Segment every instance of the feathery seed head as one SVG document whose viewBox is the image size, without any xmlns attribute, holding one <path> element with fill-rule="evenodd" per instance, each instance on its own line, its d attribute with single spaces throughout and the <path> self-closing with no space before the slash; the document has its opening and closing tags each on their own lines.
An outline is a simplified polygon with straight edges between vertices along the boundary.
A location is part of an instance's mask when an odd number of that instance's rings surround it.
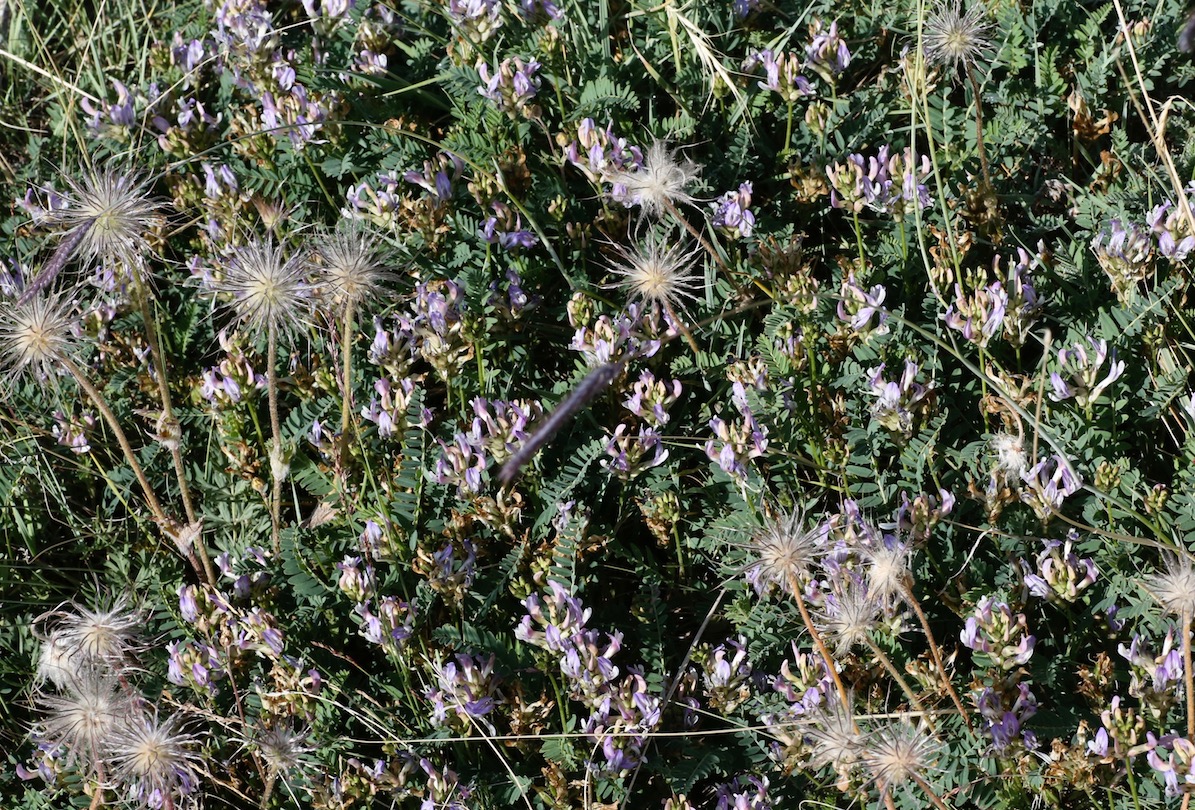
<svg viewBox="0 0 1195 810">
<path fill-rule="evenodd" d="M 37 702 L 44 712 L 41 737 L 47 743 L 64 746 L 68 752 L 68 758 L 89 769 L 94 767 L 106 753 L 106 742 L 135 709 L 129 697 L 119 690 L 116 680 L 111 673 L 97 668 L 82 669 L 72 678 L 61 693 L 40 695 Z"/>
<path fill-rule="evenodd" d="M 940 744 L 927 728 L 915 726 L 908 721 L 889 724 L 867 735 L 864 745 L 863 761 L 871 775 L 871 780 L 877 784 L 882 792 L 915 777 L 920 778 L 934 766 L 940 750 Z"/>
<path fill-rule="evenodd" d="M 171 794 L 179 797 L 189 794 L 197 787 L 202 761 L 200 756 L 194 749 L 196 737 L 181 730 L 181 719 L 176 715 L 160 719 L 155 708 L 152 714 L 139 711 L 126 718 L 114 731 L 107 745 L 107 755 L 112 767 L 114 779 L 127 787 L 131 796 L 140 801 L 149 803 Z"/>
<path fill-rule="evenodd" d="M 839 774 L 846 774 L 860 762 L 865 738 L 859 731 L 849 708 L 844 708 L 840 700 L 829 698 L 816 713 L 809 716 L 809 724 L 804 731 L 804 736 L 811 748 L 810 765 L 814 768 L 830 766 Z"/>
<path fill-rule="evenodd" d="M 909 591 L 911 576 L 910 568 L 912 553 L 912 545 L 894 539 L 882 541 L 878 546 L 863 549 L 862 556 L 867 570 L 867 593 L 882 601 L 893 599 L 903 599 Z"/>
<path fill-rule="evenodd" d="M 230 306 L 237 324 L 252 329 L 264 331 L 274 329 L 280 332 L 294 331 L 307 320 L 310 310 L 311 288 L 306 279 L 306 264 L 299 255 L 287 256 L 282 245 L 254 239 L 240 249 L 229 263 L 219 288 L 233 297 Z"/>
<path fill-rule="evenodd" d="M 73 320 L 64 301 L 57 296 L 37 294 L 23 303 L 0 303 L 0 358 L 15 377 L 29 369 L 39 376 L 47 376 L 63 357 L 67 357 L 74 343 L 71 329 Z"/>
<path fill-rule="evenodd" d="M 755 561 L 748 571 L 748 579 L 762 596 L 775 584 L 784 592 L 791 593 L 793 587 L 802 587 L 802 582 L 823 555 L 819 531 L 804 528 L 804 512 L 795 509 L 789 512 L 781 512 L 769 518 L 751 539 L 751 553 Z"/>
<path fill-rule="evenodd" d="M 1195 615 L 1195 567 L 1187 554 L 1170 554 L 1164 556 L 1164 570 L 1148 579 L 1146 587 L 1163 608 L 1176 616 Z"/>
<path fill-rule="evenodd" d="M 985 18 L 985 9 L 977 2 L 964 12 L 962 0 L 956 0 L 949 4 L 942 2 L 924 23 L 924 43 L 926 59 L 932 64 L 971 68 L 981 59 L 991 55 L 994 49 L 990 37 L 992 26 Z"/>
<path fill-rule="evenodd" d="M 381 297 L 385 291 L 384 285 L 393 275 L 385 269 L 386 258 L 371 235 L 360 229 L 349 229 L 326 235 L 316 250 L 314 258 L 318 266 L 320 293 L 338 312 L 357 306 L 367 301 Z"/>
<path fill-rule="evenodd" d="M 67 177 L 69 189 L 64 196 L 70 201 L 68 206 L 53 212 L 54 219 L 71 230 L 86 229 L 78 250 L 89 260 L 116 259 L 133 265 L 144 251 L 146 234 L 162 222 L 161 204 L 150 195 L 148 179 L 140 175 L 109 168 L 101 171 L 85 170 L 79 180 Z"/>
<path fill-rule="evenodd" d="M 136 611 L 130 608 L 124 595 L 115 599 L 109 607 L 92 610 L 72 604 L 74 611 L 61 611 L 57 613 L 58 622 L 50 638 L 70 656 L 78 657 L 86 665 L 119 668 L 136 648 L 139 631 L 144 622 L 143 617 Z"/>
<path fill-rule="evenodd" d="M 622 261 L 612 267 L 613 272 L 621 276 L 620 286 L 624 286 L 633 299 L 674 309 L 679 308 L 683 301 L 696 299 L 695 290 L 702 281 L 700 274 L 688 272 L 698 251 L 686 251 L 682 244 L 665 245 L 663 238 L 652 237 L 644 244 L 639 245 L 634 249 L 618 248 Z"/>
<path fill-rule="evenodd" d="M 259 731 L 253 741 L 269 768 L 278 773 L 285 773 L 302 765 L 304 756 L 312 750 L 306 743 L 308 735 L 283 724 L 275 724 Z"/>
<path fill-rule="evenodd" d="M 819 630 L 836 643 L 835 655 L 845 656 L 852 648 L 868 644 L 873 629 L 877 626 L 880 608 L 874 596 L 868 592 L 866 584 L 860 581 L 852 581 L 850 585 L 826 596 L 825 604 L 817 621 Z"/>
<path fill-rule="evenodd" d="M 629 207 L 636 205 L 648 216 L 657 217 L 670 206 L 679 202 L 692 203 L 695 198 L 684 189 L 700 175 L 699 166 L 687 159 L 680 159 L 675 151 L 669 150 L 665 142 L 656 140 L 645 151 L 641 166 L 635 169 L 626 169 L 608 174 L 605 179 L 612 184 L 611 196 Z"/>
</svg>

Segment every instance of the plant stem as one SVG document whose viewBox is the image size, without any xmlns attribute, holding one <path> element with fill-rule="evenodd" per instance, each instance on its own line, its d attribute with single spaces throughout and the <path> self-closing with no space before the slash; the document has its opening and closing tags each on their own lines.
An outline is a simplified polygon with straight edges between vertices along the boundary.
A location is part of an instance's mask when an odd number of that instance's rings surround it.
<svg viewBox="0 0 1195 810">
<path fill-rule="evenodd" d="M 139 272 L 134 271 L 133 276 L 136 295 L 139 303 L 154 366 L 154 375 L 159 391 L 163 412 L 164 433 L 169 434 L 169 447 L 174 465 L 184 509 L 189 526 L 199 523 L 185 470 L 181 449 L 181 428 L 174 415 L 169 389 L 165 363 L 155 319 L 149 303 L 148 291 Z M 216 579 L 206 547 L 200 537 L 196 537 L 192 547 L 196 550 L 208 584 L 215 586 Z"/>
<path fill-rule="evenodd" d="M 951 810 L 934 791 L 926 781 L 920 775 L 913 773 L 911 777 L 927 796 L 935 807 L 939 810 Z"/>
<path fill-rule="evenodd" d="M 899 685 L 906 695 L 914 708 L 929 720 L 925 708 L 907 681 L 895 666 L 889 657 L 869 636 L 865 637 L 867 645 L 885 669 Z"/>
<path fill-rule="evenodd" d="M 979 157 L 983 181 L 988 190 L 992 188 L 988 162 L 985 149 L 981 94 L 980 86 L 975 76 L 974 70 L 971 64 L 967 63 L 965 69 L 973 90 L 977 128 L 976 135 L 977 152 Z"/>
<path fill-rule="evenodd" d="M 952 701 L 967 725 L 968 729 L 972 729 L 970 717 L 952 683 L 948 673 L 945 669 L 940 649 L 935 640 L 929 625 L 928 619 L 911 591 L 906 588 L 907 601 L 918 618 L 926 635 L 932 655 L 946 686 Z"/>
<path fill-rule="evenodd" d="M 354 301 L 349 300 L 346 305 L 341 337 L 342 347 L 342 403 L 341 426 L 341 441 L 347 445 L 347 441 L 351 424 L 350 418 L 352 389 L 351 382 L 351 360 L 354 313 Z"/>
<path fill-rule="evenodd" d="M 817 630 L 808 611 L 800 588 L 795 576 L 791 574 L 788 577 L 788 584 L 796 602 L 803 621 L 814 642 L 816 648 L 823 660 L 839 694 L 843 709 L 851 714 L 853 723 L 853 713 L 851 713 L 851 704 L 845 687 L 837 671 L 835 662 L 828 650 L 821 635 Z"/>
<path fill-rule="evenodd" d="M 1191 635 L 1192 613 L 1188 607 L 1183 609 L 1182 620 L 1184 668 L 1187 709 L 1187 740 L 1195 740 L 1195 676 L 1192 672 L 1192 652 Z"/>
<path fill-rule="evenodd" d="M 271 321 L 268 329 L 267 364 L 267 385 L 268 403 L 272 434 L 272 447 L 270 457 L 272 488 L 270 503 L 271 529 L 272 544 L 275 555 L 279 555 L 281 550 L 280 541 L 280 503 L 282 483 L 281 466 L 281 432 L 278 408 L 278 387 L 276 367 L 277 361 L 277 325 Z"/>
<path fill-rule="evenodd" d="M 144 471 L 136 457 L 135 453 L 115 414 L 110 408 L 102 394 L 88 379 L 79 367 L 71 360 L 64 356 L 59 356 L 59 360 L 93 402 L 102 415 L 112 431 L 126 459 L 133 471 L 143 491 L 148 505 L 156 520 L 164 526 L 171 522 L 164 511 L 153 490 Z"/>
</svg>

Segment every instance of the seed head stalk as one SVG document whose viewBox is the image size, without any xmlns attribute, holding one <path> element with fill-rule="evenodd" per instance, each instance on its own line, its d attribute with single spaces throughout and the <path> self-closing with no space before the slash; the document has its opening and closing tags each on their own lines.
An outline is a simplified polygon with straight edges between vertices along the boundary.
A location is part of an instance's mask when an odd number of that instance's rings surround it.
<svg viewBox="0 0 1195 810">
<path fill-rule="evenodd" d="M 94 386 L 78 366 L 68 357 L 59 355 L 58 360 L 89 397 L 107 422 L 142 489 L 149 507 L 159 525 L 164 528 L 172 523 L 155 494 L 142 467 L 138 461 L 131 445 L 117 418 L 100 391 Z M 186 557 L 199 576 L 206 577 L 206 571 L 192 550 Z"/>
<path fill-rule="evenodd" d="M 876 644 L 869 634 L 864 636 L 867 645 L 885 669 L 899 685 L 906 695 L 914 708 L 929 720 L 929 716 L 920 700 L 907 681 L 895 666 L 888 655 Z"/>
<path fill-rule="evenodd" d="M 347 448 L 351 421 L 350 417 L 351 409 L 352 385 L 351 379 L 352 365 L 352 349 L 353 329 L 355 310 L 355 301 L 350 299 L 346 303 L 341 337 L 342 349 L 342 402 L 341 425 L 341 440 Z"/>
<path fill-rule="evenodd" d="M 937 810 L 951 810 L 937 794 L 929 784 L 919 774 L 913 773 L 909 775 L 917 785 L 926 795 Z"/>
<path fill-rule="evenodd" d="M 972 87 L 974 99 L 976 122 L 976 142 L 983 180 L 986 190 L 992 190 L 992 185 L 984 141 L 984 133 L 981 92 L 980 86 L 971 63 L 967 62 L 965 66 L 965 71 Z"/>
<path fill-rule="evenodd" d="M 133 271 L 135 292 L 139 304 L 154 365 L 155 376 L 160 395 L 163 412 L 163 420 L 169 432 L 179 428 L 174 416 L 166 372 L 165 360 L 146 288 L 139 272 Z M 186 516 L 189 524 L 194 526 L 198 520 L 185 469 L 181 448 L 181 436 L 177 436 L 169 444 Z M 197 537 L 193 544 L 203 569 L 207 583 L 214 586 L 216 579 L 205 544 Z"/>
<path fill-rule="evenodd" d="M 1183 640 L 1184 669 L 1187 712 L 1187 738 L 1195 741 L 1195 675 L 1192 671 L 1192 646 L 1191 637 L 1192 611 L 1190 607 L 1184 607 L 1181 617 Z"/>
<path fill-rule="evenodd" d="M 940 649 L 935 640 L 927 618 L 919 603 L 912 593 L 910 588 L 906 587 L 905 592 L 906 601 L 912 608 L 919 620 L 925 633 L 932 655 L 945 684 L 952 701 L 969 729 L 972 729 L 971 719 L 951 681 L 950 677 L 945 668 Z"/>
<path fill-rule="evenodd" d="M 818 652 L 823 660 L 839 694 L 841 704 L 845 710 L 849 711 L 851 704 L 845 687 L 837 671 L 836 665 L 821 635 L 816 628 L 809 613 L 796 577 L 791 572 L 788 576 L 788 584 L 798 607 L 802 620 L 811 636 Z"/>
<path fill-rule="evenodd" d="M 277 362 L 277 323 L 272 319 L 268 325 L 267 352 L 267 393 L 272 435 L 271 467 L 272 487 L 270 509 L 272 529 L 271 534 L 273 549 L 276 556 L 281 554 L 280 535 L 280 505 L 282 485 L 282 462 L 281 431 L 278 406 L 278 386 L 276 366 Z"/>
</svg>

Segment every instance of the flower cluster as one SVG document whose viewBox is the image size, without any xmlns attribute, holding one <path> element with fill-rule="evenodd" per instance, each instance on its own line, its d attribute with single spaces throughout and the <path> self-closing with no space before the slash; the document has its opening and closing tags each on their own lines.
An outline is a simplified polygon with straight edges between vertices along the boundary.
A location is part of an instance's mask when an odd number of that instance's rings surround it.
<svg viewBox="0 0 1195 810">
<path fill-rule="evenodd" d="M 768 446 L 768 429 L 758 423 L 748 400 L 746 390 L 741 383 L 734 382 L 732 401 L 742 418 L 729 423 L 718 415 L 710 419 L 709 425 L 715 436 L 706 442 L 705 451 L 708 458 L 716 463 L 726 473 L 742 483 L 748 479 L 750 461 L 764 455 Z"/>
<path fill-rule="evenodd" d="M 1072 529 L 1065 541 L 1045 540 L 1045 547 L 1038 555 L 1035 568 L 1031 568 L 1028 563 L 1023 562 L 1025 585 L 1034 596 L 1070 603 L 1075 602 L 1081 593 L 1094 583 L 1098 575 L 1097 566 L 1091 558 L 1081 558 L 1071 549 L 1079 537 Z"/>
<path fill-rule="evenodd" d="M 751 237 L 755 224 L 755 216 L 750 209 L 753 187 L 751 182 L 740 183 L 738 190 L 726 192 L 715 203 L 715 211 L 710 223 L 728 235 L 740 238 Z"/>
<path fill-rule="evenodd" d="M 827 168 L 826 174 L 831 186 L 831 203 L 833 207 L 846 209 L 857 215 L 866 208 L 892 216 L 898 223 L 914 211 L 925 209 L 934 203 L 926 185 L 932 168 L 928 157 L 924 155 L 916 156 L 909 147 L 893 154 L 890 145 L 883 145 L 873 158 L 851 153 L 844 164 L 837 163 Z"/>
<path fill-rule="evenodd" d="M 899 439 L 906 441 L 912 437 L 920 423 L 932 407 L 934 386 L 932 382 L 927 386 L 914 381 L 919 369 L 918 365 L 906 359 L 903 373 L 898 381 L 885 381 L 882 376 L 885 367 L 883 363 L 869 371 L 871 393 L 877 398 L 872 407 L 872 415 L 879 424 Z"/>
<path fill-rule="evenodd" d="M 570 697 L 586 706 L 591 713 L 583 728 L 601 748 L 605 760 L 603 767 L 614 774 L 629 771 L 643 761 L 643 748 L 650 733 L 660 720 L 662 700 L 650 692 L 642 675 L 633 669 L 619 680 L 620 670 L 611 660 L 621 647 L 622 634 L 604 634 L 586 626 L 591 613 L 558 582 L 549 581 L 550 593 L 543 598 L 533 593 L 524 602 L 527 612 L 515 630 L 516 638 L 545 650 L 556 660 L 568 687 Z"/>
<path fill-rule="evenodd" d="M 541 66 L 535 59 L 525 62 L 518 57 L 503 60 L 496 70 L 492 70 L 486 63 L 482 62 L 478 64 L 478 72 L 483 84 L 478 89 L 479 94 L 491 101 L 502 111 L 513 118 L 540 118 L 541 112 L 533 102 L 540 84 L 540 79 L 537 74 Z"/>
<path fill-rule="evenodd" d="M 1058 366 L 1063 373 L 1052 372 L 1050 378 L 1052 390 L 1049 395 L 1053 401 L 1060 402 L 1073 398 L 1080 407 L 1087 408 L 1100 399 L 1104 391 L 1121 376 L 1125 368 L 1125 361 L 1117 361 L 1115 349 L 1111 350 L 1111 359 L 1105 378 L 1099 379 L 1101 369 L 1109 355 L 1107 340 L 1086 337 L 1086 344 L 1079 342 L 1058 352 Z"/>
<path fill-rule="evenodd" d="M 1022 666 L 1028 662 L 1033 654 L 1036 638 L 1029 633 L 1025 616 L 1020 613 L 1014 614 L 1007 603 L 998 600 L 996 596 L 988 596 L 979 601 L 972 615 L 968 617 L 960 637 L 963 644 L 982 656 L 985 665 L 1006 671 Z"/>
</svg>

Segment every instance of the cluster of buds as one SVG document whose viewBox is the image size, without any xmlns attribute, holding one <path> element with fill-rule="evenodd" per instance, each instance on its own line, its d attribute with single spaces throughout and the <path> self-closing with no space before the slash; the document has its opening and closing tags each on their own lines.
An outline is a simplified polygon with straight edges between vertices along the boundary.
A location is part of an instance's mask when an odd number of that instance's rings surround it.
<svg viewBox="0 0 1195 810">
<path fill-rule="evenodd" d="M 200 396 L 218 410 L 240 402 L 247 397 L 265 389 L 267 384 L 265 375 L 257 372 L 239 348 L 229 344 L 231 351 L 217 366 L 208 369 L 202 374 L 198 391 Z"/>
<path fill-rule="evenodd" d="M 382 648 L 388 655 L 397 656 L 401 653 L 413 630 L 415 616 L 414 611 L 408 603 L 391 596 L 382 596 L 376 600 L 376 613 L 374 609 L 374 600 L 367 600 L 355 606 L 354 613 L 360 618 L 359 634 L 368 641 Z"/>
<path fill-rule="evenodd" d="M 624 402 L 624 406 L 632 413 L 654 428 L 660 428 L 669 422 L 668 408 L 679 399 L 682 389 L 681 383 L 676 379 L 670 382 L 656 379 L 652 372 L 645 370 L 641 372 L 639 380 L 632 384 L 632 395 Z"/>
<path fill-rule="evenodd" d="M 1102 380 L 1098 379 L 1102 367 L 1109 354 L 1107 340 L 1086 337 L 1087 346 L 1080 342 L 1059 351 L 1058 362 L 1060 369 L 1068 375 L 1066 379 L 1058 372 L 1050 373 L 1052 390 L 1048 396 L 1057 403 L 1074 397 L 1080 407 L 1087 408 L 1099 399 L 1106 388 L 1121 376 L 1125 367 L 1124 361 L 1117 361 L 1114 348 L 1111 352 L 1111 361 L 1106 375 Z"/>
<path fill-rule="evenodd" d="M 544 412 L 540 403 L 519 400 L 508 402 L 476 398 L 472 404 L 475 415 L 467 431 L 456 433 L 451 444 L 440 441 L 443 452 L 430 477 L 438 483 L 456 485 L 462 494 L 480 492 L 483 484 L 483 475 L 491 458 L 501 463 L 510 458 L 529 437 L 531 424 Z"/>
<path fill-rule="evenodd" d="M 1029 592 L 1035 596 L 1069 603 L 1073 603 L 1083 591 L 1094 583 L 1098 575 L 1098 569 L 1093 559 L 1079 557 L 1073 550 L 1073 545 L 1079 537 L 1072 529 L 1065 541 L 1047 540 L 1043 551 L 1037 557 L 1035 570 L 1022 560 L 1025 585 Z"/>
<path fill-rule="evenodd" d="M 459 604 L 474 580 L 477 558 L 475 545 L 469 540 L 465 539 L 457 543 L 449 542 L 433 553 L 418 548 L 416 559 L 413 564 L 414 571 L 426 578 L 432 590 L 442 595 L 449 602 Z"/>
<path fill-rule="evenodd" d="M 711 650 L 706 646 L 694 655 L 694 660 L 701 668 L 701 681 L 710 708 L 729 713 L 751 697 L 751 687 L 752 667 L 747 657 L 745 639 L 739 638 L 717 646 Z"/>
<path fill-rule="evenodd" d="M 159 130 L 158 143 L 164 154 L 180 157 L 202 153 L 217 137 L 219 124 L 222 114 L 211 115 L 202 102 L 192 97 L 175 98 L 172 110 L 165 109 L 170 99 L 166 97 L 156 104 L 153 125 Z"/>
<path fill-rule="evenodd" d="M 415 391 L 414 381 L 410 378 L 399 379 L 396 387 L 389 378 L 384 377 L 374 381 L 375 396 L 367 406 L 361 408 L 361 417 L 366 421 L 375 424 L 380 438 L 391 438 L 396 431 L 401 433 L 407 426 L 406 417 L 411 399 Z"/>
<path fill-rule="evenodd" d="M 372 181 L 350 186 L 346 192 L 345 197 L 347 204 L 342 210 L 342 216 L 353 219 L 365 219 L 383 228 L 392 228 L 398 223 L 398 219 L 403 207 L 403 198 L 399 192 L 401 179 L 395 171 L 380 172 Z"/>
<path fill-rule="evenodd" d="M 624 310 L 614 316 L 601 315 L 591 322 L 592 310 L 584 296 L 575 296 L 568 305 L 570 322 L 576 330 L 569 348 L 582 354 L 588 365 L 597 368 L 624 359 L 652 357 L 661 347 L 661 325 L 658 307 L 650 307 L 645 310 L 637 303 L 629 303 Z"/>
<path fill-rule="evenodd" d="M 479 94 L 494 103 L 498 109 L 504 112 L 513 119 L 521 118 L 536 119 L 541 116 L 541 109 L 533 102 L 541 82 L 537 74 L 541 66 L 538 61 L 532 60 L 525 62 L 518 57 L 502 61 L 495 72 L 484 62 L 479 62 L 477 69 L 483 84 L 478 89 Z"/>
<path fill-rule="evenodd" d="M 1087 743 L 1087 754 L 1098 759 L 1101 763 L 1117 765 L 1126 761 L 1138 744 L 1139 740 L 1145 729 L 1144 719 L 1133 708 L 1121 709 L 1121 697 L 1118 695 L 1113 697 L 1108 707 L 1101 714 L 1101 726 L 1094 738 Z"/>
<path fill-rule="evenodd" d="M 924 542 L 941 519 L 952 512 L 955 501 L 954 495 L 949 490 L 941 489 L 937 494 L 921 493 L 911 500 L 905 492 L 901 492 L 901 503 L 896 516 L 897 527 L 900 531 L 905 532 L 916 542 Z"/>
<path fill-rule="evenodd" d="M 1172 734 L 1164 735 L 1159 739 L 1152 733 L 1147 733 L 1148 749 L 1147 760 L 1151 768 L 1165 781 L 1167 796 L 1177 796 L 1190 792 L 1191 786 L 1195 785 L 1195 743 L 1184 737 Z"/>
<path fill-rule="evenodd" d="M 849 65 L 852 57 L 845 40 L 840 36 L 836 20 L 827 29 L 821 19 L 815 18 L 809 27 L 811 41 L 806 50 L 807 66 L 832 86 Z"/>
<path fill-rule="evenodd" d="M 1037 748 L 1038 742 L 1035 733 L 1023 728 L 1025 722 L 1037 713 L 1038 701 L 1024 682 L 1000 692 L 988 686 L 974 696 L 975 704 L 982 718 L 983 731 L 989 735 L 996 753 L 1004 753 L 1016 742 L 1031 750 Z"/>
<path fill-rule="evenodd" d="M 502 25 L 501 13 L 502 7 L 500 0 L 449 0 L 447 9 L 449 18 L 454 30 L 455 37 L 453 53 L 462 61 L 471 57 L 477 47 L 492 37 Z"/>
<path fill-rule="evenodd" d="M 57 411 L 53 414 L 54 424 L 52 431 L 58 445 L 67 448 L 76 455 L 81 455 L 89 453 L 91 449 L 89 437 L 96 425 L 96 420 L 93 414 L 85 412 L 76 416 L 72 414 L 69 418 L 61 411 Z"/>
<path fill-rule="evenodd" d="M 773 804 L 768 794 L 769 782 L 766 776 L 759 776 L 752 774 L 745 774 L 736 777 L 732 782 L 716 784 L 715 789 L 716 802 L 715 810 L 772 810 Z"/>
<path fill-rule="evenodd" d="M 899 439 L 905 441 L 910 439 L 934 402 L 933 383 L 923 385 L 914 381 L 919 369 L 918 365 L 906 359 L 904 370 L 898 382 L 883 380 L 884 363 L 869 371 L 870 393 L 877 398 L 872 407 L 872 414 L 878 423 Z"/>
<path fill-rule="evenodd" d="M 488 244 L 497 244 L 508 250 L 534 247 L 538 242 L 538 236 L 524 228 L 520 216 L 504 203 L 494 200 L 490 205 L 493 215 L 486 218 L 479 232 L 479 236 Z"/>
<path fill-rule="evenodd" d="M 404 322 L 401 318 L 392 330 L 386 330 L 381 317 L 374 317 L 375 336 L 369 350 L 368 357 L 371 362 L 385 370 L 389 376 L 395 379 L 402 379 L 407 377 L 417 354 L 416 342 L 413 333 L 405 327 Z"/>
<path fill-rule="evenodd" d="M 659 433 L 654 428 L 648 427 L 636 432 L 624 424 L 619 424 L 607 442 L 605 450 L 609 458 L 602 460 L 601 465 L 623 480 L 630 480 L 648 469 L 658 466 L 667 460 L 669 453 L 663 446 Z"/>
<path fill-rule="evenodd" d="M 1022 666 L 1028 662 L 1032 656 L 1036 641 L 1035 637 L 1029 634 L 1024 613 L 1013 614 L 1008 604 L 999 600 L 994 596 L 987 596 L 978 603 L 973 614 L 967 618 L 964 629 L 959 636 L 963 644 L 977 653 L 977 657 L 984 666 L 1006 671 Z"/>
<path fill-rule="evenodd" d="M 867 158 L 860 154 L 850 154 L 845 164 L 834 164 L 825 171 L 831 186 L 831 203 L 834 208 L 845 208 L 857 215 L 866 208 L 892 216 L 898 223 L 912 211 L 925 209 L 933 203 L 926 182 L 932 170 L 929 158 L 922 154 L 919 161 L 908 147 L 893 155 L 889 145 L 880 148 L 876 156 Z"/>
<path fill-rule="evenodd" d="M 433 281 L 420 283 L 416 288 L 413 306 L 409 316 L 402 323 L 403 328 L 412 336 L 419 355 L 436 370 L 442 379 L 449 380 L 473 357 L 473 348 L 465 336 L 464 311 L 464 296 L 462 288 L 453 281 Z"/>
<path fill-rule="evenodd" d="M 459 180 L 464 170 L 464 161 L 458 156 L 450 152 L 440 151 L 434 160 L 424 161 L 423 171 L 409 170 L 402 175 L 404 180 L 425 190 L 438 206 L 447 203 L 453 196 L 453 184 Z"/>
<path fill-rule="evenodd" d="M 752 235 L 755 224 L 755 216 L 749 208 L 752 200 L 753 184 L 748 181 L 740 184 L 738 190 L 725 192 L 714 204 L 715 208 L 711 223 L 714 227 L 722 230 L 726 235 L 737 238 L 746 238 Z"/>
<path fill-rule="evenodd" d="M 127 86 L 113 78 L 112 83 L 117 95 L 116 102 L 109 103 L 101 100 L 95 105 L 87 98 L 82 99 L 80 103 L 83 109 L 90 116 L 88 127 L 94 136 L 108 138 L 123 142 L 127 141 L 131 132 L 137 121 L 133 95 Z"/>
<path fill-rule="evenodd" d="M 1114 219 L 1093 239 L 1092 248 L 1100 265 L 1109 277 L 1113 288 L 1122 303 L 1128 303 L 1134 295 L 1139 284 L 1149 278 L 1153 271 L 1153 245 L 1149 231 L 1135 223 L 1125 223 L 1118 219 Z"/>
<path fill-rule="evenodd" d="M 366 75 L 385 75 L 389 66 L 388 52 L 402 33 L 403 29 L 401 17 L 397 11 L 384 4 L 374 2 L 362 15 L 358 24 L 354 42 L 354 53 L 353 70 Z"/>
<path fill-rule="evenodd" d="M 1182 683 L 1184 674 L 1181 644 L 1175 648 L 1173 626 L 1167 633 L 1159 653 L 1155 653 L 1150 647 L 1148 639 L 1139 634 L 1134 634 L 1128 646 L 1121 644 L 1117 648 L 1121 657 L 1128 661 L 1130 672 L 1129 694 L 1141 701 L 1143 707 L 1147 707 L 1155 718 L 1164 718 L 1176 701 L 1177 687 Z"/>
</svg>

